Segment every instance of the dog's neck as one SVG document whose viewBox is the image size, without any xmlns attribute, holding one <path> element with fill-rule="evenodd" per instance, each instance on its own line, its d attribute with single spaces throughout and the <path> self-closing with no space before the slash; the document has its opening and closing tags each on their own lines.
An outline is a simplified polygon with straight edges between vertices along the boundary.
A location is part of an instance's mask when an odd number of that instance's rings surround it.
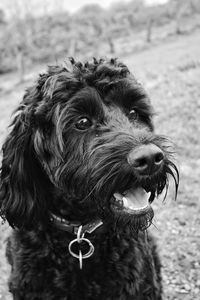
<svg viewBox="0 0 200 300">
<path fill-rule="evenodd" d="M 101 219 L 97 219 L 92 221 L 88 223 L 83 225 L 79 222 L 71 222 L 52 213 L 51 214 L 51 221 L 57 228 L 61 230 L 66 231 L 72 234 L 77 235 L 79 229 L 81 226 L 81 233 L 84 234 L 87 232 L 87 233 L 91 233 L 93 232 L 102 225 L 103 225 L 103 223 Z"/>
</svg>

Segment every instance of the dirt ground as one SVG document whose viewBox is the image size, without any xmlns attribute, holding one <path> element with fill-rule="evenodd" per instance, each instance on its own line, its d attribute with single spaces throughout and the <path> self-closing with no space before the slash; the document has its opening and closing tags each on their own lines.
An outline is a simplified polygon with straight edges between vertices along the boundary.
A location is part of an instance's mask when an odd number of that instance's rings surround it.
<svg viewBox="0 0 200 300">
<path fill-rule="evenodd" d="M 200 180 L 200 30 L 190 35 L 177 36 L 163 42 L 159 45 L 152 45 L 148 50 L 122 58 L 136 76 L 144 85 L 150 96 L 156 111 L 155 124 L 156 132 L 169 136 L 174 143 L 174 148 L 176 152 L 176 160 L 180 173 L 180 186 L 177 201 L 174 201 L 174 189 L 173 181 L 166 201 L 159 199 L 153 203 L 155 214 L 154 224 L 150 229 L 157 238 L 162 264 L 162 270 L 164 293 L 163 300 L 200 300 L 200 294 Z M 10 114 L 16 104 L 21 98 L 25 86 L 28 85 L 33 72 L 24 84 L 18 85 L 16 73 L 0 77 L 1 84 L 0 91 L 0 144 L 4 138 Z M 9 300 L 6 283 L 9 269 L 4 257 L 5 239 L 8 233 L 7 225 L 2 225 L 0 231 L 0 300 Z"/>
</svg>

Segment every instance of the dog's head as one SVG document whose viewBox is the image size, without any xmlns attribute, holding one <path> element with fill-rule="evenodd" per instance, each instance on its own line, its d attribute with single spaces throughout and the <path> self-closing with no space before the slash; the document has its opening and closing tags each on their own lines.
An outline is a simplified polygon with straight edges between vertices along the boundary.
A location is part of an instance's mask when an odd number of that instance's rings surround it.
<svg viewBox="0 0 200 300">
<path fill-rule="evenodd" d="M 11 131 L 3 146 L 3 156 L 1 172 L 0 200 L 2 217 L 6 218 L 12 227 L 32 227 L 49 222 L 51 212 L 72 221 L 78 220 L 83 223 L 95 218 L 121 221 L 142 230 L 148 226 L 153 216 L 150 204 L 168 185 L 168 175 L 172 175 L 178 188 L 178 172 L 176 166 L 171 162 L 166 141 L 163 137 L 154 134 L 152 120 L 153 112 L 149 99 L 141 86 L 135 79 L 126 66 L 113 59 L 109 61 L 102 60 L 84 64 L 77 63 L 71 58 L 71 65 L 67 67 L 51 66 L 47 73 L 40 76 L 36 84 L 27 90 L 23 99 L 15 114 Z"/>
</svg>

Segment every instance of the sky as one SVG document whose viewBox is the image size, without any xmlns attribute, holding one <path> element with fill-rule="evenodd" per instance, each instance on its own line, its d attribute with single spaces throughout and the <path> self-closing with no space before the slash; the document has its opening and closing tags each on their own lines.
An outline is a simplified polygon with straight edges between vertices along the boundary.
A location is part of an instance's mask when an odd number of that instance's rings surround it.
<svg viewBox="0 0 200 300">
<path fill-rule="evenodd" d="M 67 3 L 66 6 L 67 6 L 67 10 L 73 13 L 74 12 L 78 10 L 81 7 L 86 4 L 91 4 L 95 3 L 100 5 L 105 8 L 109 7 L 112 4 L 110 3 L 119 2 L 129 2 L 130 0 L 94 0 L 67 0 L 63 3 Z M 145 0 L 148 5 L 152 5 L 155 4 L 160 3 L 160 4 L 168 2 L 168 0 Z"/>
<path fill-rule="evenodd" d="M 128 2 L 128 0 L 120 0 L 122 1 L 116 0 L 66 0 L 68 1 L 64 1 L 69 4 L 67 4 L 67 8 L 70 12 L 74 12 L 78 10 L 81 7 L 86 4 L 98 4 L 103 7 L 106 8 L 110 6 L 112 4 L 110 3 L 119 2 Z"/>
<path fill-rule="evenodd" d="M 6 12 L 7 15 L 11 15 L 12 8 L 16 10 L 16 6 L 18 9 L 20 14 L 23 14 L 22 9 L 23 11 L 23 6 L 25 5 L 27 10 L 28 6 L 29 6 L 33 14 L 37 14 L 40 15 L 45 13 L 45 11 L 51 12 L 55 10 L 55 9 L 59 10 L 59 8 L 64 9 L 71 13 L 74 13 L 84 5 L 87 4 L 98 4 L 104 8 L 108 8 L 112 3 L 121 2 L 119 3 L 125 2 L 129 2 L 130 0 L 0 0 L 0 8 L 3 8 Z M 143 0 L 145 1 L 147 5 L 162 4 L 168 2 L 168 0 Z M 32 4 L 27 6 L 28 2 Z M 41 1 L 42 1 L 42 5 L 40 5 Z"/>
</svg>

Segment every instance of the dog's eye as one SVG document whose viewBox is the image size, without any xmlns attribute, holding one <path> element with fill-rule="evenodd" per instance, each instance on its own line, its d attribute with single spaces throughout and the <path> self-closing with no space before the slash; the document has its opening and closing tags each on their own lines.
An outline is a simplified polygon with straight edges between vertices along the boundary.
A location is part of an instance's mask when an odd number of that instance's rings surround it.
<svg viewBox="0 0 200 300">
<path fill-rule="evenodd" d="M 80 130 L 85 130 L 91 127 L 92 124 L 91 120 L 87 119 L 89 118 L 83 117 L 85 118 L 81 118 L 76 124 L 76 128 Z"/>
<path fill-rule="evenodd" d="M 129 114 L 129 118 L 132 120 L 136 120 L 138 116 L 138 113 L 133 109 L 131 110 L 130 110 Z"/>
</svg>

